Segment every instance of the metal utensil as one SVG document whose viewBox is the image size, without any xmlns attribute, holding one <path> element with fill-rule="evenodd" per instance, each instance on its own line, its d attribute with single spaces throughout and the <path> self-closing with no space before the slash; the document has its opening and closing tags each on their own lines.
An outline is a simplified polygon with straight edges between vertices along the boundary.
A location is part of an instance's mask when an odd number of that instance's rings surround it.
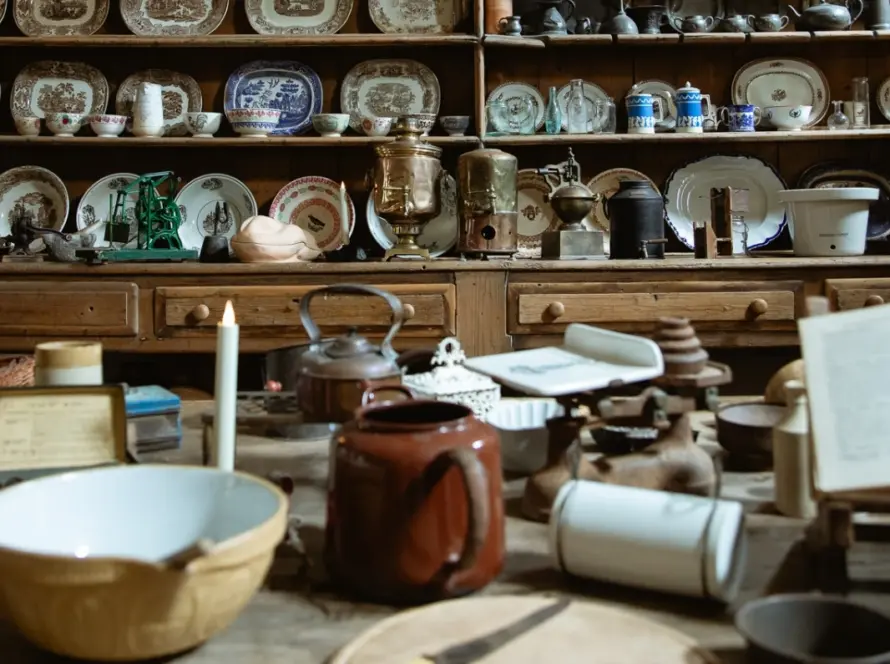
<svg viewBox="0 0 890 664">
<path fill-rule="evenodd" d="M 563 598 L 516 621 L 491 633 L 448 648 L 435 655 L 425 655 L 414 660 L 410 664 L 469 664 L 487 656 L 528 631 L 552 618 L 567 608 L 572 600 Z"/>
</svg>

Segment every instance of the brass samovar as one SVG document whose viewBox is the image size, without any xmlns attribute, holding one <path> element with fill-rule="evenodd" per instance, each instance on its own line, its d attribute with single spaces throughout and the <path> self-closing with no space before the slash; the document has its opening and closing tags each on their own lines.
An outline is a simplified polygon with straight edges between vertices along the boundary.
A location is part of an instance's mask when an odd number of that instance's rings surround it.
<svg viewBox="0 0 890 664">
<path fill-rule="evenodd" d="M 385 252 L 384 261 L 393 257 L 418 256 L 429 259 L 429 251 L 417 245 L 417 239 L 425 224 L 440 214 L 440 189 L 443 172 L 440 161 L 441 149 L 422 140 L 423 131 L 414 117 L 399 117 L 394 128 L 395 140 L 375 147 L 377 162 L 372 173 L 372 192 L 376 213 L 388 222 L 397 238 L 396 244 Z"/>
</svg>

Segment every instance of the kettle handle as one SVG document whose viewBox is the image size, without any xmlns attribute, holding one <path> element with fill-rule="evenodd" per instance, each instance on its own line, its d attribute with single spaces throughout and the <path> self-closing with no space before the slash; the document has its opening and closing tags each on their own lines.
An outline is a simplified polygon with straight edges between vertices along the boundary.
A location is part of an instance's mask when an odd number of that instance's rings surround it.
<svg viewBox="0 0 890 664">
<path fill-rule="evenodd" d="M 392 310 L 392 324 L 381 344 L 381 352 L 386 356 L 392 359 L 396 354 L 391 345 L 393 339 L 398 332 L 404 321 L 404 309 L 400 299 L 388 292 L 372 286 L 360 284 L 336 284 L 311 291 L 302 298 L 300 304 L 300 320 L 309 337 L 310 342 L 314 344 L 320 342 L 322 338 L 320 330 L 313 320 L 310 314 L 310 302 L 316 295 L 340 293 L 375 295 L 384 299 Z"/>
<path fill-rule="evenodd" d="M 414 400 L 416 397 L 412 390 L 406 386 L 394 384 L 392 385 L 379 385 L 369 387 L 363 391 L 361 402 L 361 406 L 364 407 L 377 402 L 377 391 L 384 392 L 399 393 L 405 396 L 405 400 Z"/>
<path fill-rule="evenodd" d="M 489 503 L 489 483 L 487 471 L 474 450 L 464 447 L 455 447 L 441 453 L 438 458 L 457 467 L 462 475 L 467 505 L 467 534 L 457 562 L 447 564 L 452 570 L 444 583 L 447 589 L 456 582 L 457 575 L 473 566 L 486 542 L 491 520 L 491 513 Z"/>
</svg>

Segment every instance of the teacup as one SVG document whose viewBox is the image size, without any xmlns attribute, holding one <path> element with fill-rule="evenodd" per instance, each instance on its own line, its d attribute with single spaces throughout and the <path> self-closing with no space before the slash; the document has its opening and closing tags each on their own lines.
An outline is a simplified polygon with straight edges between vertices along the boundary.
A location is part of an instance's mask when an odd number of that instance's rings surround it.
<svg viewBox="0 0 890 664">
<path fill-rule="evenodd" d="M 804 105 L 790 105 L 788 106 L 782 106 L 766 107 L 763 111 L 763 118 L 767 120 L 772 126 L 779 130 L 786 131 L 799 131 L 809 122 L 812 106 Z"/>
<path fill-rule="evenodd" d="M 47 113 L 45 119 L 47 128 L 54 134 L 59 137 L 71 137 L 80 130 L 87 116 L 83 114 L 77 113 L 58 112 L 56 113 Z"/>
<path fill-rule="evenodd" d="M 740 104 L 736 105 L 730 105 L 720 108 L 718 112 L 718 123 L 727 125 L 729 132 L 754 132 L 756 127 L 760 122 L 762 118 L 762 114 L 760 108 L 756 106 L 748 104 Z"/>
<path fill-rule="evenodd" d="M 15 118 L 15 126 L 19 135 L 26 136 L 38 136 L 40 132 L 40 118 L 35 116 L 24 116 Z"/>
<path fill-rule="evenodd" d="M 373 116 L 371 117 L 363 117 L 361 121 L 361 126 L 366 135 L 373 137 L 385 136 L 390 132 L 393 122 L 393 118 L 384 116 Z"/>
<path fill-rule="evenodd" d="M 758 32 L 777 32 L 783 30 L 789 22 L 788 16 L 775 13 L 769 13 L 760 15 L 748 17 L 748 22 L 751 27 Z"/>
<path fill-rule="evenodd" d="M 128 119 L 128 117 L 123 115 L 97 114 L 89 117 L 89 123 L 91 128 L 97 136 L 107 138 L 116 137 L 123 133 Z"/>
<path fill-rule="evenodd" d="M 265 137 L 276 129 L 280 121 L 282 110 L 267 108 L 235 108 L 226 111 L 226 116 L 235 132 L 244 137 Z"/>
<path fill-rule="evenodd" d="M 409 114 L 402 116 L 413 120 L 416 125 L 423 132 L 422 136 L 428 136 L 430 132 L 434 127 L 436 122 L 436 115 L 429 113 L 418 113 L 416 114 Z"/>
<path fill-rule="evenodd" d="M 221 124 L 222 114 L 217 112 L 187 112 L 185 119 L 185 125 L 188 131 L 196 138 L 211 138 L 219 129 Z"/>
<path fill-rule="evenodd" d="M 446 115 L 439 118 L 439 124 L 448 136 L 463 136 L 468 129 L 470 120 L 469 116 L 450 116 Z"/>
</svg>

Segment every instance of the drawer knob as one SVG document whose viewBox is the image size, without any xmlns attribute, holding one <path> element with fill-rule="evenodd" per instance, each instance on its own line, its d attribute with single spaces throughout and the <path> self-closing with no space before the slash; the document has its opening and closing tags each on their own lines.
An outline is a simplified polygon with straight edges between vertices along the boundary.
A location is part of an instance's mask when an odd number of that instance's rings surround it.
<svg viewBox="0 0 890 664">
<path fill-rule="evenodd" d="M 752 318 L 756 318 L 765 314 L 768 310 L 768 304 L 766 300 L 759 298 L 752 300 L 749 306 L 748 310 Z"/>
<path fill-rule="evenodd" d="M 565 305 L 562 303 L 557 301 L 549 304 L 546 311 L 549 316 L 554 319 L 563 316 L 565 313 Z"/>
<path fill-rule="evenodd" d="M 865 300 L 864 305 L 865 307 L 876 306 L 884 304 L 884 300 L 881 296 L 872 294 L 868 296 Z"/>
<path fill-rule="evenodd" d="M 415 309 L 413 305 L 408 303 L 403 303 L 404 320 L 408 320 L 413 319 L 416 313 Z"/>
<path fill-rule="evenodd" d="M 191 312 L 194 319 L 199 322 L 206 320 L 210 315 L 210 311 L 208 306 L 204 304 L 199 304 L 193 308 L 192 312 Z"/>
</svg>

